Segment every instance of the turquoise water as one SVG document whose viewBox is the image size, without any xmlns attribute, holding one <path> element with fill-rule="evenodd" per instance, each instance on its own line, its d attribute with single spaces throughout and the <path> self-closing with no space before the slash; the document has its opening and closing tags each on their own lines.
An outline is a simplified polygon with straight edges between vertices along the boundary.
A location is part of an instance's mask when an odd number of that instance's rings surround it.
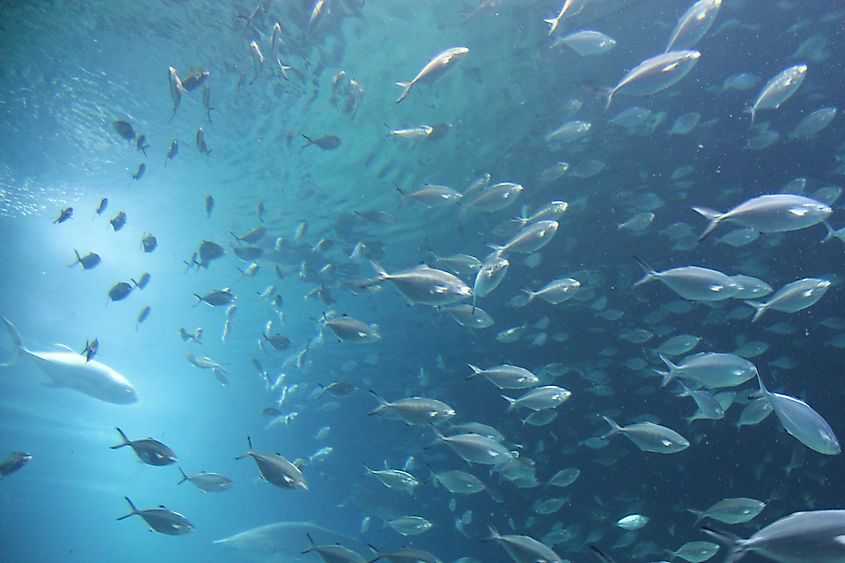
<svg viewBox="0 0 845 563">
<path fill-rule="evenodd" d="M 702 509 L 725 497 L 752 497 L 769 503 L 759 518 L 729 529 L 743 537 L 793 511 L 842 507 L 841 457 L 816 454 L 785 433 L 775 417 L 737 431 L 736 423 L 755 381 L 745 382 L 722 420 L 686 422 L 696 406 L 653 372 L 665 368 L 653 349 L 674 334 L 701 336 L 697 351 L 734 353 L 741 345 L 771 389 L 804 399 L 841 435 L 845 426 L 839 407 L 843 340 L 841 240 L 821 244 L 824 226 L 767 234 L 740 248 L 717 241 L 734 227 L 726 224 L 697 244 L 706 222 L 692 206 L 725 210 L 760 194 L 794 192 L 818 198 L 843 182 L 841 115 L 811 138 L 789 136 L 800 120 L 818 108 L 842 106 L 843 9 L 835 2 L 777 2 L 761 12 L 759 2 L 725 0 L 712 27 L 696 46 L 702 57 L 683 80 L 650 96 L 619 91 L 606 111 L 606 91 L 641 61 L 663 51 L 675 24 L 687 8 L 686 2 L 592 0 L 581 13 L 564 18 L 554 38 L 582 28 L 602 31 L 617 42 L 606 54 L 582 57 L 564 45 L 553 47 L 546 23 L 561 8 L 559 2 L 481 2 L 330 1 L 309 26 L 314 3 L 269 1 L 250 19 L 256 5 L 215 2 L 7 2 L 0 7 L 2 68 L 0 99 L 0 223 L 4 252 L 0 312 L 16 326 L 29 350 L 45 351 L 64 343 L 78 353 L 95 336 L 101 345 L 95 358 L 126 376 L 137 391 L 137 404 L 112 405 L 74 390 L 47 388 L 48 379 L 29 357 L 0 370 L 0 459 L 17 450 L 33 454 L 30 463 L 0 481 L 0 558 L 4 561 L 191 561 L 288 560 L 309 546 L 304 527 L 280 538 L 276 558 L 228 550 L 213 541 L 273 522 L 308 522 L 330 529 L 368 560 L 367 542 L 385 550 L 414 545 L 444 560 L 508 561 L 502 546 L 482 542 L 489 529 L 545 538 L 563 560 L 595 561 L 588 547 L 596 544 L 620 561 L 656 561 L 688 541 L 707 541 L 685 509 Z M 408 303 L 389 281 L 372 291 L 360 287 L 376 274 L 367 257 L 393 273 L 460 252 L 483 259 L 515 232 L 513 218 L 557 199 L 570 204 L 552 241 L 531 257 L 513 252 L 504 282 L 478 303 L 496 322 L 479 331 L 460 326 L 444 310 Z M 816 305 L 794 313 L 773 311 L 751 324 L 752 309 L 737 299 L 707 303 L 685 301 L 658 282 L 632 287 L 642 274 L 634 255 L 661 270 L 690 264 L 761 278 L 777 289 L 803 276 L 828 279 L 833 285 Z M 452 422 L 480 421 L 501 431 L 520 460 L 533 460 L 536 478 L 517 483 L 484 465 L 469 465 L 446 446 L 430 447 L 433 430 L 367 414 L 378 405 L 368 389 L 392 400 L 415 395 L 440 399 L 458 411 Z M 549 425 L 524 424 L 528 409 L 507 412 L 503 392 L 481 377 L 467 382 L 468 363 L 484 367 L 507 363 L 525 367 L 573 393 Z M 430 209 L 401 195 L 435 183 L 462 192 L 483 173 L 524 186 L 513 205 L 494 212 L 473 211 L 468 202 Z M 134 439 L 150 436 L 173 448 L 185 472 L 216 471 L 235 480 L 233 489 L 217 495 L 182 483 L 177 468 L 144 466 L 120 442 L 115 426 Z M 628 425 L 645 417 L 682 433 L 691 447 L 670 456 L 644 452 L 620 436 L 590 448 L 608 429 L 600 414 Z M 248 435 L 257 450 L 305 460 L 330 446 L 303 467 L 309 492 L 282 490 L 259 480 L 254 461 L 233 459 L 246 451 Z M 804 84 L 778 109 L 760 110 L 751 129 L 746 109 L 773 75 L 800 62 L 809 66 Z M 149 533 L 139 517 L 115 521 L 128 512 L 125 495 L 141 508 L 164 506 L 186 516 L 197 529 L 181 538 Z M 432 85 L 420 84 L 398 105 L 399 81 L 409 81 L 440 51 L 460 45 L 470 50 Z M 380 341 L 369 343 L 340 342 L 319 320 L 330 311 L 379 325 Z M 437 471 L 460 469 L 478 476 L 494 494 L 454 495 L 430 482 L 429 465 Z M 581 283 L 566 303 L 524 302 L 524 292 L 565 276 Z M 264 226 L 256 276 L 244 276 L 233 236 Z M 405 468 L 421 482 L 413 494 L 387 489 L 361 466 Z M 229 287 L 238 298 L 229 336 L 224 343 L 225 307 L 196 306 L 194 296 Z M 174 116 L 167 71 L 172 65 L 183 79 L 195 68 L 210 74 L 200 87 L 184 94 Z M 422 535 L 403 537 L 384 523 L 404 515 L 424 516 L 434 526 Z M 221 244 L 227 255 L 200 269 L 184 266 L 204 239 Z M 549 144 L 544 137 L 570 119 L 592 123 L 586 137 Z M 152 281 L 120 302 L 109 302 L 109 288 L 148 272 Z M 128 121 L 150 144 L 146 156 L 115 132 L 114 120 Z M 229 386 L 188 362 L 189 352 L 223 364 Z M 541 485 L 564 467 L 578 467 L 582 476 L 567 489 Z M 416 142 L 388 135 L 392 129 L 430 125 L 434 133 Z M 668 134 L 677 117 L 690 112 L 701 114 L 697 126 L 685 135 Z M 318 398 L 319 384 L 354 383 L 352 396 Z M 648 525 L 630 534 L 614 524 L 632 512 L 649 516 Z M 723 90 L 724 80 L 742 71 L 758 77 L 747 90 Z M 620 126 L 616 115 L 636 105 L 652 113 L 630 127 Z M 94 269 L 70 268 L 76 250 L 103 258 Z M 289 349 L 274 351 L 262 335 L 272 319 L 272 333 L 290 338 Z M 536 501 L 559 497 L 567 500 L 554 515 L 536 514 Z M 339 138 L 333 151 L 306 145 L 302 136 Z M 560 161 L 570 165 L 561 177 L 545 182 L 542 173 Z M 183 341 L 178 332 L 202 327 L 202 344 Z M 839 202 L 829 200 L 832 228 L 843 226 Z M 772 145 L 749 149 L 767 130 L 780 133 Z M 498 332 L 525 326 L 516 342 L 501 342 Z M 200 154 L 194 141 L 201 126 L 212 153 Z M 159 247 L 145 254 L 140 239 L 154 233 Z M 273 23 L 280 22 L 283 43 L 273 54 Z M 281 307 L 257 295 L 273 284 Z M 127 226 L 115 233 L 108 223 L 121 210 Z M 652 212 L 642 230 L 619 226 Z M 11 361 L 15 348 L 3 334 L 2 357 Z M 210 121 L 201 96 L 207 85 L 213 109 Z M 74 207 L 72 220 L 52 224 L 66 207 Z M 310 527 L 319 544 L 338 540 Z M 389 214 L 384 221 L 365 220 L 373 210 Z M 359 241 L 367 247 L 363 261 L 352 254 Z M 165 157 L 173 140 L 181 147 L 172 161 Z M 254 41 L 265 59 L 258 64 L 249 44 Z M 146 322 L 135 321 L 145 305 L 152 309 Z M 101 198 L 109 198 L 103 215 L 94 214 Z M 281 419 L 261 413 L 275 404 Z M 283 78 L 275 57 L 291 68 Z"/>
</svg>

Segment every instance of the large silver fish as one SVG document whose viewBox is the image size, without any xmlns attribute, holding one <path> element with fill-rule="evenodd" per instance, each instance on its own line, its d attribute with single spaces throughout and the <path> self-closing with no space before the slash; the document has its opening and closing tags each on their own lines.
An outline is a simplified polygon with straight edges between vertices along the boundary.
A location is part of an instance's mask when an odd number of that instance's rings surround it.
<svg viewBox="0 0 845 563">
<path fill-rule="evenodd" d="M 136 391 L 127 378 L 112 368 L 96 360 L 87 361 L 85 356 L 78 354 L 69 348 L 62 346 L 58 351 L 32 351 L 25 347 L 21 336 L 14 325 L 6 318 L 2 318 L 16 349 L 14 358 L 9 362 L 0 365 L 2 367 L 13 365 L 21 355 L 28 357 L 50 378 L 49 387 L 72 389 L 96 399 L 115 404 L 130 404 L 139 400 Z"/>
<path fill-rule="evenodd" d="M 664 53 L 645 60 L 630 71 L 610 90 L 605 109 L 609 109 L 615 94 L 622 91 L 635 95 L 650 95 L 670 87 L 685 77 L 693 68 L 701 56 L 699 52 L 694 50 L 683 50 Z"/>
<path fill-rule="evenodd" d="M 450 48 L 436 55 L 432 60 L 428 62 L 412 81 L 408 82 L 397 82 L 396 84 L 404 89 L 403 93 L 396 101 L 397 104 L 405 99 L 413 87 L 419 84 L 432 84 L 437 80 L 459 60 L 464 56 L 469 53 L 469 49 L 465 47 Z"/>
</svg>

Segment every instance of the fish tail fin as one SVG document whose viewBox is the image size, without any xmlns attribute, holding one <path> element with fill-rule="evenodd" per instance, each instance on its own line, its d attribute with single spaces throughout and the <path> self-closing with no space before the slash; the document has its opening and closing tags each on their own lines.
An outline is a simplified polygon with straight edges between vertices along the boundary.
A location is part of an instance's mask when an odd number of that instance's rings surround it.
<svg viewBox="0 0 845 563">
<path fill-rule="evenodd" d="M 301 554 L 306 554 L 315 550 L 316 546 L 317 547 L 310 533 L 306 532 L 306 535 L 309 541 L 309 547 L 302 551 Z"/>
<path fill-rule="evenodd" d="M 69 265 L 68 266 L 70 269 L 78 264 L 82 263 L 82 259 L 80 255 L 76 249 L 74 249 L 74 253 L 76 257 L 76 261 Z M 828 240 L 829 237 L 824 240 Z"/>
<path fill-rule="evenodd" d="M 368 413 L 368 415 L 373 415 L 378 414 L 384 411 L 387 407 L 389 403 L 382 397 L 373 390 L 369 390 L 369 393 L 374 396 L 379 403 L 377 407 Z"/>
<path fill-rule="evenodd" d="M 193 294 L 194 296 L 197 300 L 193 307 L 195 307 L 201 303 L 202 302 L 202 298 L 201 296 L 197 294 Z"/>
<path fill-rule="evenodd" d="M 744 108 L 743 113 L 746 113 L 750 114 L 751 118 L 749 128 L 753 127 L 755 122 L 756 114 L 756 108 L 752 106 L 751 106 Z"/>
<path fill-rule="evenodd" d="M 490 532 L 490 536 L 481 540 L 484 542 L 497 541 L 502 537 L 494 526 L 488 523 L 488 531 Z"/>
<path fill-rule="evenodd" d="M 759 391 L 758 392 L 761 397 L 766 397 L 768 394 L 768 390 L 765 385 L 759 373 L 760 372 L 756 372 L 756 376 L 759 387 Z"/>
<path fill-rule="evenodd" d="M 493 250 L 495 254 L 495 258 L 501 258 L 504 252 L 506 247 L 503 245 L 489 244 L 485 245 L 492 250 Z"/>
<path fill-rule="evenodd" d="M 734 563 L 743 557 L 749 550 L 744 540 L 733 534 L 723 531 L 714 529 L 707 526 L 702 526 L 700 530 L 709 535 L 727 547 L 729 551 L 724 563 Z"/>
<path fill-rule="evenodd" d="M 248 452 L 242 455 L 236 457 L 235 460 L 239 460 L 249 456 L 252 451 L 253 451 L 253 447 L 251 441 L 251 437 L 247 435 L 248 445 Z"/>
<path fill-rule="evenodd" d="M 699 237 L 698 240 L 700 242 L 707 238 L 718 225 L 725 215 L 716 210 L 705 207 L 692 207 L 695 212 L 709 220 L 710 222 L 706 228 Z"/>
<path fill-rule="evenodd" d="M 517 401 L 518 400 L 514 398 L 503 394 L 499 395 L 509 403 L 506 412 L 511 412 L 515 407 Z"/>
<path fill-rule="evenodd" d="M 605 106 L 605 112 L 607 112 L 608 111 L 610 107 L 615 93 L 614 89 L 607 89 L 601 91 L 602 94 L 607 96 L 607 100 Z"/>
<path fill-rule="evenodd" d="M 309 137 L 303 134 L 301 136 L 307 141 L 306 144 L 301 147 L 301 148 L 305 149 L 304 148 L 312 144 L 314 144 L 312 139 Z"/>
<path fill-rule="evenodd" d="M 664 363 L 669 371 L 663 372 L 657 371 L 657 373 L 663 377 L 661 384 L 664 388 L 667 385 L 677 377 L 678 366 L 670 360 L 661 354 L 658 354 L 660 358 Z"/>
<path fill-rule="evenodd" d="M 752 318 L 752 323 L 757 321 L 764 314 L 767 309 L 766 305 L 767 304 L 753 301 L 744 301 L 744 303 L 754 308 L 755 309 L 755 313 Z"/>
<path fill-rule="evenodd" d="M 559 20 L 556 18 L 547 18 L 549 19 L 544 19 L 544 22 L 549 25 L 549 29 L 548 34 L 550 37 L 555 32 L 559 24 Z"/>
<path fill-rule="evenodd" d="M 119 520 L 123 520 L 130 517 L 135 515 L 138 514 L 138 510 L 134 504 L 128 497 L 124 497 L 131 509 L 131 512 L 125 515 L 118 518 L 117 517 L 118 522 Z"/>
<path fill-rule="evenodd" d="M 644 261 L 638 257 L 634 256 L 634 258 L 640 266 L 644 271 L 645 275 L 641 279 L 634 283 L 634 288 L 644 284 L 656 279 L 657 273 L 655 270 Z"/>
<path fill-rule="evenodd" d="M 622 430 L 621 426 L 617 422 L 611 418 L 607 416 L 601 416 L 610 426 L 610 430 L 601 438 L 607 438 L 621 432 Z"/>
<path fill-rule="evenodd" d="M 117 432 L 120 434 L 122 440 L 124 440 L 120 444 L 113 446 L 110 447 L 110 449 L 117 449 L 130 445 L 130 441 L 129 440 L 125 434 L 120 428 L 116 427 Z"/>
<path fill-rule="evenodd" d="M 368 560 L 368 562 L 366 563 L 375 563 L 375 562 L 380 560 L 384 557 L 384 553 L 377 548 L 373 545 L 371 544 L 367 544 L 368 547 L 373 551 L 376 556 L 375 558 Z"/>
<path fill-rule="evenodd" d="M 590 543 L 589 547 L 599 560 L 603 561 L 606 563 L 614 563 L 614 559 L 610 557 L 607 553 L 595 545 L 591 544 Z"/>
<path fill-rule="evenodd" d="M 687 508 L 686 511 L 691 513 L 695 515 L 696 519 L 694 523 L 693 522 L 693 527 L 697 527 L 698 525 L 704 517 L 705 514 L 704 511 L 694 510 L 696 509 Z"/>
<path fill-rule="evenodd" d="M 473 373 L 465 377 L 465 380 L 469 380 L 474 378 L 482 374 L 483 370 L 476 366 L 468 363 L 468 367 L 473 371 Z"/>
<path fill-rule="evenodd" d="M 410 91 L 413 85 L 413 82 L 395 82 L 396 85 L 403 88 L 404 90 L 400 97 L 394 102 L 398 104 L 406 98 Z"/>
<path fill-rule="evenodd" d="M 376 272 L 378 276 L 379 281 L 386 279 L 389 275 L 386 270 L 382 267 L 380 263 L 374 260 L 369 260 L 372 266 Z"/>
<path fill-rule="evenodd" d="M 827 221 L 822 221 L 825 226 L 827 230 L 827 234 L 825 236 L 820 242 L 825 243 L 831 240 L 836 234 L 836 232 Z"/>
<path fill-rule="evenodd" d="M 14 364 L 19 358 L 21 353 L 28 352 L 24 344 L 21 336 L 16 327 L 9 320 L 4 317 L 0 317 L 5 325 L 9 334 L 15 349 L 12 357 L 6 362 L 0 363 L 0 367 L 8 367 Z"/>
<path fill-rule="evenodd" d="M 183 478 L 179 481 L 178 481 L 177 485 L 180 485 L 188 480 L 189 478 L 182 469 L 183 468 L 179 467 L 179 471 L 182 477 Z"/>
<path fill-rule="evenodd" d="M 525 288 L 524 287 L 521 291 L 528 295 L 528 299 L 526 303 L 530 303 L 536 299 L 537 295 L 535 292 Z"/>
</svg>

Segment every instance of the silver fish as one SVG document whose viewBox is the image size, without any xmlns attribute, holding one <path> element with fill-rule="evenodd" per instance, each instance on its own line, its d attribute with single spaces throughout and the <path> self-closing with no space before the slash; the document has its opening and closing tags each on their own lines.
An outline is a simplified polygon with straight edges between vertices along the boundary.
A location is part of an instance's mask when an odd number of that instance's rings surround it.
<svg viewBox="0 0 845 563">
<path fill-rule="evenodd" d="M 797 91 L 805 79 L 808 66 L 804 64 L 800 64 L 787 68 L 768 81 L 758 95 L 752 106 L 747 110 L 751 115 L 751 125 L 753 125 L 758 111 L 765 109 L 777 109 Z"/>
<path fill-rule="evenodd" d="M 699 0 L 688 9 L 679 20 L 673 32 L 665 51 L 684 49 L 689 49 L 696 45 L 712 26 L 718 14 L 722 0 Z"/>
<path fill-rule="evenodd" d="M 605 438 L 621 433 L 637 446 L 640 450 L 653 453 L 668 454 L 677 453 L 686 449 L 690 444 L 688 440 L 670 428 L 649 422 L 636 423 L 622 428 L 611 418 L 604 416 L 602 418 L 610 425 L 611 429 L 604 437 Z"/>
<path fill-rule="evenodd" d="M 698 240 L 704 240 L 721 222 L 726 221 L 750 228 L 762 233 L 788 232 L 803 229 L 825 221 L 832 213 L 830 206 L 810 198 L 792 194 L 769 194 L 752 198 L 723 213 L 704 207 L 694 207 L 694 211 L 711 221 Z"/>
<path fill-rule="evenodd" d="M 664 53 L 648 59 L 642 62 L 624 76 L 609 92 L 605 109 L 609 109 L 615 94 L 622 91 L 635 95 L 650 95 L 670 87 L 685 77 L 694 67 L 701 56 L 699 52 L 694 50 L 681 50 Z"/>
<path fill-rule="evenodd" d="M 805 278 L 789 283 L 779 290 L 767 301 L 763 303 L 751 301 L 744 302 L 756 310 L 751 322 L 756 322 L 769 309 L 783 312 L 792 313 L 806 309 L 818 302 L 824 295 L 831 285 L 830 281 L 817 278 Z"/>
<path fill-rule="evenodd" d="M 195 531 L 195 527 L 189 520 L 179 513 L 171 511 L 162 506 L 162 507 L 152 509 L 138 510 L 128 497 L 124 497 L 131 509 L 130 513 L 116 519 L 121 520 L 137 515 L 144 519 L 151 530 L 168 535 L 183 535 Z"/>
<path fill-rule="evenodd" d="M 469 49 L 465 47 L 450 48 L 436 55 L 432 60 L 428 62 L 412 81 L 408 82 L 397 82 L 396 84 L 404 89 L 403 93 L 396 101 L 397 104 L 405 99 L 413 87 L 419 84 L 433 84 L 442 76 L 459 60 L 464 56 L 469 53 Z"/>
</svg>

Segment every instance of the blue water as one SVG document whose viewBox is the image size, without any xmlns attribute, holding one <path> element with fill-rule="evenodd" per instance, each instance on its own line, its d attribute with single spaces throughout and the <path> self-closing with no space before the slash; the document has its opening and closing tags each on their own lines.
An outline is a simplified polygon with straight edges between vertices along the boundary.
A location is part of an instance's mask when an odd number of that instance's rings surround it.
<svg viewBox="0 0 845 563">
<path fill-rule="evenodd" d="M 723 420 L 687 423 L 695 404 L 660 386 L 653 348 L 673 334 L 701 335 L 698 351 L 731 352 L 746 340 L 764 341 L 769 349 L 753 360 L 770 387 L 804 399 L 842 436 L 841 350 L 829 342 L 843 331 L 843 247 L 839 239 L 820 245 L 824 227 L 766 235 L 742 249 L 715 242 L 731 228 L 723 224 L 709 240 L 693 243 L 706 224 L 690 207 L 729 208 L 753 196 L 781 191 L 792 179 L 806 178 L 805 194 L 842 182 L 842 116 L 809 141 L 788 138 L 797 121 L 821 106 L 845 106 L 843 12 L 839 3 L 725 1 L 712 30 L 697 44 L 702 59 L 685 79 L 665 91 L 642 97 L 619 93 L 606 113 L 602 93 L 639 62 L 661 51 L 687 2 L 594 0 L 557 30 L 559 37 L 579 28 L 601 30 L 619 43 L 609 54 L 582 58 L 564 46 L 552 50 L 543 19 L 557 14 L 561 2 L 508 0 L 465 18 L 480 2 L 331 0 L 309 31 L 312 1 L 269 2 L 248 24 L 254 4 L 205 1 L 92 2 L 35 0 L 1 5 L 0 235 L 3 245 L 0 312 L 15 324 L 32 351 L 63 343 L 78 351 L 95 336 L 101 344 L 97 358 L 128 377 L 140 396 L 136 405 L 111 405 L 71 390 L 53 389 L 33 362 L 22 361 L 0 371 L 0 459 L 16 450 L 32 453 L 32 462 L 0 482 L 0 561 L 241 561 L 249 558 L 211 542 L 272 522 L 312 522 L 382 549 L 417 546 L 444 560 L 508 561 L 501 546 L 482 542 L 489 529 L 541 538 L 558 522 L 574 534 L 554 548 L 564 560 L 591 561 L 588 544 L 599 545 L 619 561 L 656 561 L 686 542 L 706 540 L 685 508 L 703 509 L 724 497 L 753 497 L 769 503 L 760 517 L 731 531 L 743 537 L 793 511 L 845 506 L 841 457 L 816 454 L 785 433 L 775 417 L 737 432 L 740 404 L 733 404 Z M 536 268 L 514 253 L 505 282 L 479 304 L 496 320 L 493 327 L 476 331 L 459 326 L 446 313 L 424 305 L 410 306 L 388 282 L 377 292 L 350 292 L 349 279 L 373 277 L 371 265 L 348 258 L 360 240 L 391 273 L 458 252 L 485 258 L 502 222 L 556 199 L 570 202 L 559 229 Z M 432 430 L 366 414 L 377 405 L 368 388 L 392 400 L 417 395 L 441 399 L 457 409 L 456 422 L 481 421 L 501 431 L 544 481 L 563 467 L 580 467 L 582 475 L 569 489 L 518 488 L 484 466 L 470 466 L 443 445 L 431 449 Z M 734 312 L 752 310 L 735 299 L 673 315 L 664 307 L 680 298 L 658 283 L 632 288 L 641 274 L 634 255 L 661 269 L 692 264 L 760 277 L 776 289 L 800 277 L 823 277 L 834 284 L 818 304 L 794 314 L 771 311 L 757 324 Z M 483 379 L 464 381 L 470 363 L 486 367 L 508 362 L 536 371 L 554 361 L 567 368 L 554 382 L 574 393 L 548 427 L 524 426 L 525 410 L 507 414 L 499 390 Z M 399 192 L 440 183 L 461 191 L 484 172 L 526 186 L 515 205 L 489 215 L 401 202 Z M 645 415 L 684 434 L 693 445 L 681 453 L 664 456 L 642 452 L 620 436 L 598 451 L 581 443 L 608 430 L 600 413 L 629 424 Z M 233 478 L 236 486 L 223 494 L 205 494 L 180 480 L 177 468 L 143 466 L 127 447 L 116 451 L 118 425 L 132 438 L 154 437 L 175 449 L 185 472 L 215 471 Z M 792 99 L 757 116 L 782 137 L 764 150 L 749 150 L 749 106 L 766 79 L 798 62 L 808 63 L 807 79 Z M 284 491 L 260 480 L 253 460 L 234 460 L 246 451 L 248 435 L 258 450 L 304 460 L 325 446 L 332 454 L 303 468 L 310 492 Z M 126 495 L 142 509 L 163 505 L 190 518 L 197 531 L 181 538 L 149 533 L 139 517 L 115 521 L 127 512 Z M 319 317 L 331 310 L 379 325 L 382 339 L 372 344 L 339 343 L 330 330 L 319 340 Z M 397 81 L 409 81 L 435 53 L 458 45 L 471 52 L 432 86 L 420 85 L 399 105 Z M 259 226 L 257 204 L 265 205 L 265 256 L 254 279 L 241 275 L 232 236 Z M 455 497 L 431 483 L 427 466 L 470 471 L 503 496 L 500 504 L 484 493 Z M 192 68 L 208 69 L 213 113 L 208 121 L 200 88 L 184 95 L 173 119 L 166 70 L 172 65 L 184 78 Z M 513 307 L 511 298 L 560 277 L 575 277 L 583 285 L 570 302 Z M 412 456 L 409 471 L 422 482 L 412 497 L 364 476 L 363 466 L 402 468 Z M 196 306 L 192 295 L 228 287 L 239 297 L 229 340 L 222 342 L 225 309 Z M 593 123 L 586 139 L 563 146 L 548 145 L 542 137 L 570 118 Z M 223 244 L 228 254 L 205 269 L 186 271 L 185 263 L 203 239 Z M 404 514 L 426 517 L 435 526 L 423 535 L 404 538 L 383 523 Z M 643 131 L 631 133 L 608 120 L 635 104 L 655 112 Z M 613 523 L 634 511 L 652 519 L 628 545 L 614 548 L 624 532 Z M 228 369 L 228 388 L 185 360 L 188 353 L 210 356 Z M 389 128 L 431 124 L 438 134 L 415 144 L 386 136 Z M 111 286 L 150 272 L 151 284 L 120 302 L 108 302 Z M 267 320 L 293 343 L 286 352 L 264 351 L 258 347 Z M 149 143 L 148 158 L 115 133 L 113 120 L 127 120 Z M 351 397 L 315 399 L 317 383 L 351 381 L 358 389 Z M 719 92 L 724 79 L 741 71 L 757 74 L 763 81 L 751 90 Z M 676 117 L 693 110 L 703 117 L 685 137 L 667 135 Z M 282 25 L 281 57 L 291 68 L 285 81 L 270 53 L 274 22 Z M 641 211 L 654 211 L 655 220 L 641 235 L 616 226 Z M 555 515 L 533 514 L 534 501 L 555 496 L 570 499 Z M 571 163 L 570 173 L 545 186 L 536 177 L 559 160 Z M 303 148 L 302 135 L 340 137 L 338 149 Z M 68 268 L 76 249 L 103 257 L 95 269 Z M 577 178 L 571 170 L 589 159 L 607 164 L 594 178 Z M 284 320 L 258 294 L 272 283 L 281 297 Z M 517 344 L 496 341 L 497 332 L 524 324 L 529 327 Z M 656 333 L 646 344 L 632 344 L 619 336 L 635 328 Z M 204 328 L 203 345 L 182 342 L 179 328 Z M 292 420 L 269 427 L 263 408 L 275 405 Z M 354 212 L 390 212 L 393 224 L 372 224 Z M 694 233 L 677 243 L 664 230 L 681 221 Z M 252 364 L 254 357 L 268 370 L 270 386 L 282 372 L 285 381 L 272 390 Z M 563 118 L 561 106 L 570 97 L 584 102 L 578 114 Z M 114 233 L 107 222 L 121 209 L 128 217 L 126 228 Z M 139 242 L 146 232 L 157 236 L 159 248 L 145 255 Z M 813 35 L 827 41 L 822 49 L 795 51 Z M 201 126 L 212 153 L 199 154 L 194 139 Z M 602 300 L 623 317 L 608 321 L 600 315 Z M 804 449 L 804 464 L 786 473 L 794 452 Z M 165 167 L 167 147 L 176 138 L 181 150 Z M 249 42 L 258 44 L 266 60 L 256 67 Z M 307 296 L 322 284 L 335 302 Z M 69 205 L 75 216 L 63 224 L 51 223 Z M 454 521 L 468 510 L 473 518 L 459 532 Z M 323 253 L 312 250 L 322 238 L 335 244 Z M 209 219 L 203 203 L 209 194 L 217 202 Z M 14 350 L 3 334 L 2 357 L 11 358 Z M 93 213 L 103 196 L 110 204 L 101 217 Z M 345 71 L 339 95 L 331 84 L 339 71 Z M 685 164 L 693 171 L 679 180 L 671 174 Z M 845 225 L 837 202 L 830 223 Z M 145 305 L 152 313 L 140 326 L 135 320 Z M 289 553 L 309 547 L 303 533 Z M 740 399 L 756 388 L 753 381 L 740 386 Z M 279 236 L 287 238 L 283 253 L 272 252 Z M 787 321 L 788 335 L 766 330 Z M 147 164 L 143 178 L 131 179 L 141 161 Z M 309 226 L 300 241 L 293 234 L 303 221 Z M 351 78 L 363 89 L 357 98 L 348 85 Z M 794 368 L 771 365 L 786 356 Z M 369 559 L 362 543 L 348 543 Z"/>
</svg>

